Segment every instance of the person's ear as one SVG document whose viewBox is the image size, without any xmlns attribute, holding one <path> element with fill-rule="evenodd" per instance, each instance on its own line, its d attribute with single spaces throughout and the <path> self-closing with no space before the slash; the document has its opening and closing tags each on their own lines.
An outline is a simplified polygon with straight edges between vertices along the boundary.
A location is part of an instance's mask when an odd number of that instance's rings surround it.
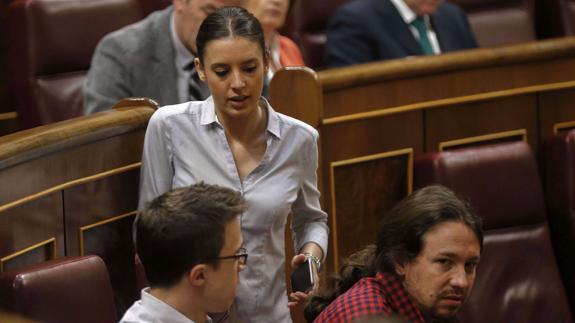
<svg viewBox="0 0 575 323">
<path fill-rule="evenodd" d="M 194 286 L 201 286 L 205 285 L 206 281 L 207 272 L 206 270 L 207 265 L 203 264 L 198 264 L 193 267 L 189 272 L 187 277 L 189 282 Z"/>
<path fill-rule="evenodd" d="M 394 268 L 397 275 L 401 277 L 405 276 L 406 272 L 406 267 L 404 263 L 396 262 L 394 262 Z"/>
<path fill-rule="evenodd" d="M 179 11 L 182 10 L 187 3 L 188 0 L 172 0 L 172 3 L 175 11 Z"/>
<path fill-rule="evenodd" d="M 194 63 L 196 70 L 198 74 L 199 79 L 203 82 L 207 81 L 206 80 L 206 76 L 204 68 L 199 59 L 198 57 L 194 58 Z"/>
</svg>

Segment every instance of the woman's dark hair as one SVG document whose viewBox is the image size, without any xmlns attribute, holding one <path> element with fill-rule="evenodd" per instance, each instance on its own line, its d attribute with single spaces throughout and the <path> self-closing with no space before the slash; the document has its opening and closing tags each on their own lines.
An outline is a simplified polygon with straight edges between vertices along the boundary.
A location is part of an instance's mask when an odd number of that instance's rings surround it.
<svg viewBox="0 0 575 323">
<path fill-rule="evenodd" d="M 262 51 L 264 57 L 264 61 L 267 61 L 268 54 L 266 49 L 263 31 L 259 21 L 248 11 L 240 7 L 223 7 L 207 16 L 200 26 L 196 39 L 197 53 L 199 59 L 202 64 L 204 63 L 204 56 L 206 47 L 209 42 L 215 40 L 232 37 L 244 37 L 257 43 Z"/>
<path fill-rule="evenodd" d="M 482 222 L 480 218 L 472 212 L 470 206 L 445 187 L 436 185 L 423 188 L 411 194 L 396 205 L 383 217 L 375 246 L 371 245 L 348 258 L 340 270 L 339 275 L 328 278 L 325 289 L 311 299 L 305 310 L 306 319 L 310 322 L 331 302 L 346 291 L 362 277 L 372 277 L 378 272 L 395 274 L 395 264 L 408 263 L 414 260 L 423 248 L 423 237 L 430 229 L 441 223 L 450 221 L 463 223 L 475 233 L 482 251 L 483 239 Z"/>
</svg>

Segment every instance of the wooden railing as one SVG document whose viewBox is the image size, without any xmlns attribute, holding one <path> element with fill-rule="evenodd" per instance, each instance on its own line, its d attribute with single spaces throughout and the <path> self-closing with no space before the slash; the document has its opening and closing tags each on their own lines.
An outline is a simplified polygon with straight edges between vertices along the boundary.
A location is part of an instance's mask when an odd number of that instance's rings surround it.
<svg viewBox="0 0 575 323">
<path fill-rule="evenodd" d="M 435 56 L 403 59 L 316 72 L 305 68 L 290 68 L 277 72 L 270 85 L 270 100 L 276 110 L 309 123 L 320 131 L 320 187 L 323 197 L 323 206 L 330 215 L 331 238 L 330 265 L 338 267 L 340 258 L 374 239 L 378 221 L 388 208 L 411 190 L 411 160 L 420 153 L 513 140 L 526 140 L 536 151 L 544 138 L 562 129 L 575 127 L 575 37 L 493 49 L 480 49 Z"/>
<path fill-rule="evenodd" d="M 154 110 L 154 106 L 142 104 L 138 107 L 119 109 L 17 132 L 0 138 L 0 272 L 66 255 L 98 254 L 106 262 L 117 297 L 117 307 L 121 312 L 138 297 L 135 284 L 134 253 L 132 238 L 132 223 L 137 206 L 141 152 L 147 122 Z"/>
</svg>

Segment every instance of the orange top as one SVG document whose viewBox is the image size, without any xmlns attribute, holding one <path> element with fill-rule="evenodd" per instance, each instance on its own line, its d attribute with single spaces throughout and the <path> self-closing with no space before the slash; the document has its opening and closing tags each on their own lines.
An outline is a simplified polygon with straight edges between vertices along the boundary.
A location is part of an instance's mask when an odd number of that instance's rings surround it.
<svg viewBox="0 0 575 323">
<path fill-rule="evenodd" d="M 287 37 L 279 35 L 280 58 L 280 62 L 283 67 L 298 66 L 305 66 L 305 64 L 301 52 L 299 48 L 292 40 Z"/>
</svg>

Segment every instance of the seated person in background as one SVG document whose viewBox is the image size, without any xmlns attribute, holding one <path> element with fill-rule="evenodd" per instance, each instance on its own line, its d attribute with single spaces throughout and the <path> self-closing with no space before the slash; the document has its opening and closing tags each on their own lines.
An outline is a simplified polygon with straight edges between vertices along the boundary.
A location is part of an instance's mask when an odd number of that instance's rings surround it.
<svg viewBox="0 0 575 323">
<path fill-rule="evenodd" d="M 195 39 L 200 25 L 206 16 L 220 7 L 239 4 L 240 0 L 173 0 L 173 6 L 153 13 L 140 22 L 127 26 L 104 37 L 97 46 L 84 85 L 84 113 L 89 114 L 110 109 L 118 101 L 124 98 L 138 96 L 149 97 L 155 100 L 161 105 L 175 104 L 192 100 L 201 100 L 209 97 L 209 91 L 204 83 L 199 81 L 193 62 L 196 55 Z"/>
<path fill-rule="evenodd" d="M 357 0 L 340 7 L 332 17 L 328 26 L 326 47 L 327 65 L 331 67 L 336 67 L 389 59 L 400 58 L 415 55 L 427 55 L 464 49 L 477 48 L 477 43 L 468 23 L 465 13 L 459 8 L 442 0 Z"/>
<path fill-rule="evenodd" d="M 267 76 L 269 81 L 274 73 L 282 67 L 291 66 L 304 66 L 304 62 L 299 47 L 288 37 L 282 36 L 278 33 L 278 29 L 282 27 L 285 21 L 289 8 L 290 3 L 289 0 L 244 0 L 243 6 L 249 11 L 259 20 L 263 28 L 266 46 L 270 50 L 269 67 Z"/>
<path fill-rule="evenodd" d="M 133 304 L 122 318 L 121 323 L 144 322 L 164 323 L 207 322 L 211 321 L 207 316 L 207 312 L 225 312 L 233 302 L 240 271 L 246 266 L 247 254 L 242 247 L 243 241 L 240 228 L 239 215 L 245 211 L 246 205 L 240 193 L 224 187 L 201 183 L 177 189 L 166 193 L 153 200 L 139 216 L 135 224 L 136 248 L 151 286 L 142 290 L 141 299 Z"/>
<path fill-rule="evenodd" d="M 350 258 L 340 271 L 340 278 L 334 278 L 327 286 L 328 290 L 313 297 L 306 308 L 306 318 L 310 322 L 315 318 L 315 322 L 348 322 L 361 319 L 365 317 L 398 315 L 412 322 L 450 322 L 462 306 L 472 288 L 482 248 L 483 236 L 480 218 L 473 214 L 465 203 L 460 200 L 448 189 L 441 186 L 429 186 L 415 192 L 396 205 L 383 219 L 376 246 L 371 246 Z"/>
</svg>

